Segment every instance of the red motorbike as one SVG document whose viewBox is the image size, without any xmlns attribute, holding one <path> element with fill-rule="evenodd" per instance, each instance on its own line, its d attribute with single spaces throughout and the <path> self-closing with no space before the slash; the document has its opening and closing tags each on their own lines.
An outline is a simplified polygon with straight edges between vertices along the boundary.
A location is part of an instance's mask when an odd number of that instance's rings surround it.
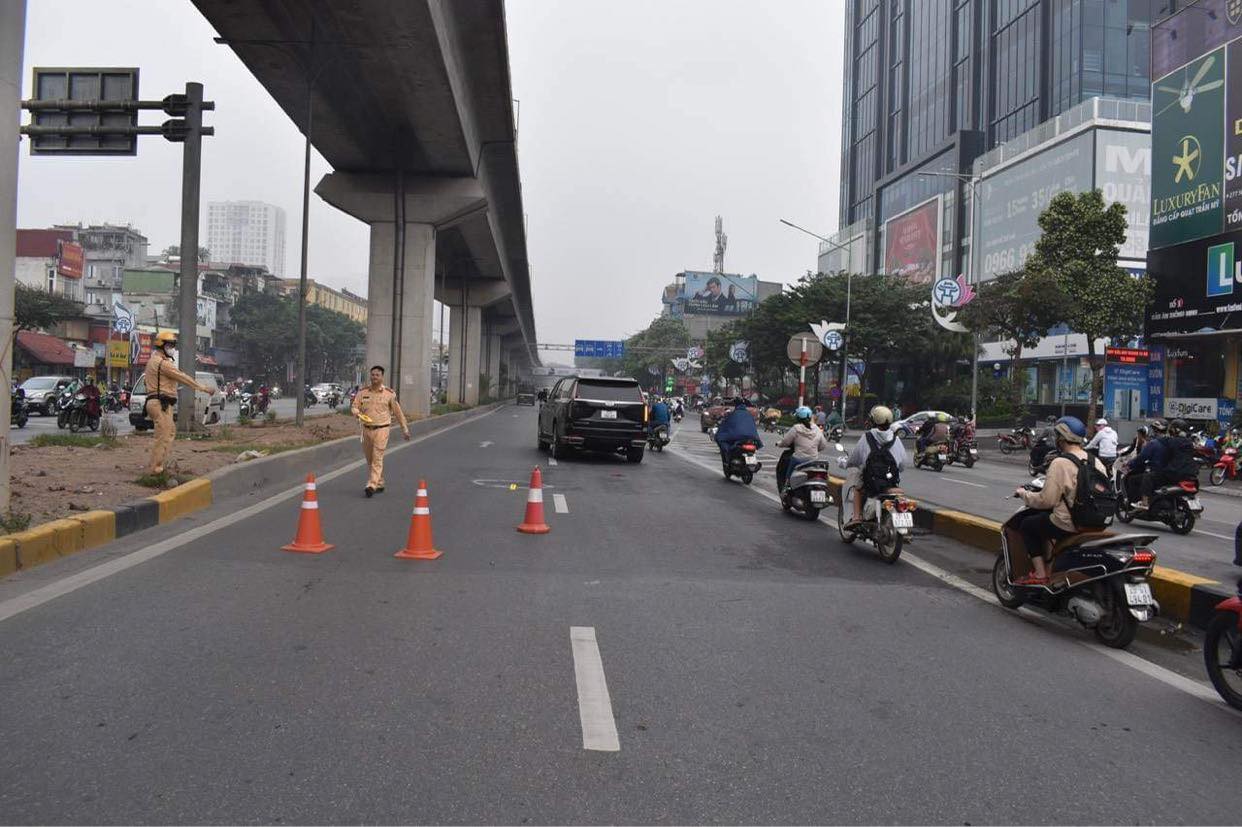
<svg viewBox="0 0 1242 827">
<path fill-rule="evenodd" d="M 1242 595 L 1236 595 L 1219 603 L 1215 608 L 1216 612 L 1206 631 L 1204 646 L 1205 665 L 1210 679 L 1217 691 L 1229 705 L 1242 710 Z"/>
<path fill-rule="evenodd" d="M 1029 427 L 1015 427 L 1010 433 L 998 434 L 999 450 L 1006 455 L 1018 450 L 1025 450 L 1029 451 L 1033 444 L 1034 430 Z"/>
<path fill-rule="evenodd" d="M 1219 486 L 1227 479 L 1232 480 L 1238 477 L 1238 449 L 1234 447 L 1226 447 L 1213 466 L 1209 476 L 1211 484 Z"/>
</svg>

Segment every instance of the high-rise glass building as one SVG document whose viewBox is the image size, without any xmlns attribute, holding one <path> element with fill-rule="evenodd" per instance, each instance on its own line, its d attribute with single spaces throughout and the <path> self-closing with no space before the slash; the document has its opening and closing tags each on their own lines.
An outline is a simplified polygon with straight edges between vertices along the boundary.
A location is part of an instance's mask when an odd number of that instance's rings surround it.
<svg viewBox="0 0 1242 827">
<path fill-rule="evenodd" d="M 882 268 L 885 223 L 936 197 L 943 212 L 938 221 L 946 248 L 946 265 L 961 273 L 970 242 L 965 220 L 971 188 L 952 175 L 970 175 L 975 158 L 1093 97 L 1147 99 L 1150 93 L 1150 26 L 1187 3 L 1179 0 L 847 0 L 846 45 L 839 240 L 852 252 L 851 270 L 875 272 Z"/>
<path fill-rule="evenodd" d="M 213 262 L 229 264 L 260 265 L 276 276 L 285 276 L 286 228 L 286 214 L 282 207 L 256 201 L 229 201 L 225 202 L 208 202 L 207 209 L 206 243 Z"/>
</svg>

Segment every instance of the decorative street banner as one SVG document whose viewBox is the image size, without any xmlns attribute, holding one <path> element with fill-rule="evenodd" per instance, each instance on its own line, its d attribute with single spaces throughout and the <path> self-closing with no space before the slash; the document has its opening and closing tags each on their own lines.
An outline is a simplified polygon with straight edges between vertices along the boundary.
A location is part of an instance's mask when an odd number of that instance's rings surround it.
<svg viewBox="0 0 1242 827">
<path fill-rule="evenodd" d="M 940 231 L 941 197 L 937 196 L 885 222 L 885 231 L 883 272 L 904 277 L 911 283 L 930 285 L 938 280 L 940 272 Z"/>
<path fill-rule="evenodd" d="M 748 342 L 739 340 L 735 342 L 730 346 L 729 357 L 733 362 L 739 363 L 745 363 L 748 358 Z"/>
<path fill-rule="evenodd" d="M 1151 248 L 1158 249 L 1221 233 L 1223 226 L 1226 49 L 1218 48 L 1153 82 Z"/>
<path fill-rule="evenodd" d="M 113 313 L 114 319 L 112 327 L 114 331 L 123 334 L 128 334 L 133 330 L 134 324 L 134 315 L 132 311 L 118 299 L 113 304 Z"/>
<path fill-rule="evenodd" d="M 973 288 L 966 280 L 965 275 L 959 275 L 955 280 L 947 277 L 939 280 L 932 286 L 932 310 L 935 320 L 945 329 L 955 332 L 967 332 L 967 328 L 957 321 L 958 311 L 975 298 L 976 294 Z"/>
</svg>

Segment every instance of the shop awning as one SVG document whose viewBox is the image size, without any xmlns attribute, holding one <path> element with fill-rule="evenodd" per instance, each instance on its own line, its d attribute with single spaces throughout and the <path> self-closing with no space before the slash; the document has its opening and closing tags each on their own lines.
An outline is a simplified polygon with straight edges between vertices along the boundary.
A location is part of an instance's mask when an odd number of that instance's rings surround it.
<svg viewBox="0 0 1242 827">
<path fill-rule="evenodd" d="M 212 356 L 203 354 L 201 355 L 197 355 L 197 361 L 198 365 L 203 366 L 215 367 L 218 366 L 218 361 Z"/>
<path fill-rule="evenodd" d="M 74 354 L 72 349 L 64 342 L 57 337 L 32 331 L 21 331 L 17 333 L 16 344 L 29 355 L 32 361 L 42 364 L 74 366 Z"/>
</svg>

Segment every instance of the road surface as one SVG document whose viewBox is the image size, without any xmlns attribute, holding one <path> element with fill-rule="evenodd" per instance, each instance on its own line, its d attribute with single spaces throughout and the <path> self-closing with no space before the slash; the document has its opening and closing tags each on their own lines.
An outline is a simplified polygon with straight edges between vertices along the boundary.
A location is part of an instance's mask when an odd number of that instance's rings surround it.
<svg viewBox="0 0 1242 827">
<path fill-rule="evenodd" d="M 689 447 L 706 439 L 692 426 L 670 450 L 635 464 L 599 455 L 553 463 L 535 448 L 535 408 L 509 406 L 390 453 L 387 492 L 365 500 L 361 467 L 321 476 L 317 494 L 330 553 L 318 556 L 285 553 L 300 511 L 297 490 L 247 508 L 225 502 L 182 522 L 0 582 L 0 778 L 0 822 L 765 823 L 1236 822 L 1242 801 L 1237 775 L 1242 718 L 1212 698 L 1190 653 L 1107 652 L 1080 630 L 1003 611 L 934 560 L 981 581 L 991 559 L 935 538 L 922 539 L 893 567 L 862 547 L 843 546 L 829 526 L 784 515 L 761 487 L 729 482 Z M 428 480 L 438 562 L 399 561 L 418 479 Z M 550 535 L 518 535 L 530 470 L 542 465 Z"/>
</svg>

